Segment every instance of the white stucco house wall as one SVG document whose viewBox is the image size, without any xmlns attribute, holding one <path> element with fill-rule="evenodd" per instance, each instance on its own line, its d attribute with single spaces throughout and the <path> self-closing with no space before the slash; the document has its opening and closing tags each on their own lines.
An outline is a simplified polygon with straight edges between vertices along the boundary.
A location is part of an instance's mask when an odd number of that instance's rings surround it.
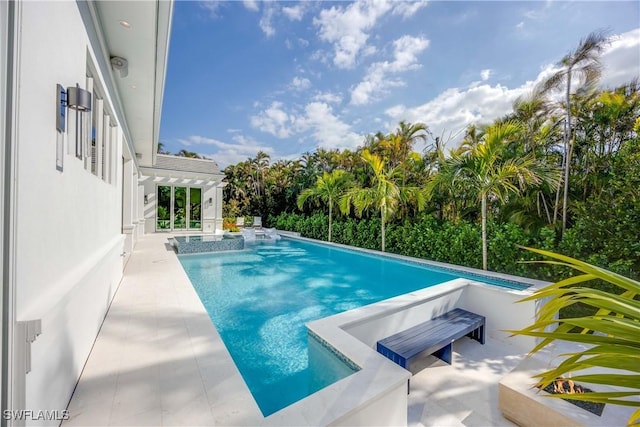
<svg viewBox="0 0 640 427">
<path fill-rule="evenodd" d="M 157 154 L 159 131 L 173 8 L 173 1 L 65 1 L 0 1 L 0 183 L 3 294 L 2 298 L 2 342 L 1 397 L 3 410 L 61 410 L 66 408 L 104 317 L 122 276 L 124 263 L 141 235 L 164 230 L 213 233 L 222 228 L 222 175 L 214 161 L 183 159 Z M 157 196 L 159 187 L 169 197 L 167 218 L 159 227 Z M 77 94 L 91 93 L 89 106 Z M 57 420 L 41 423 L 57 425 Z"/>
</svg>

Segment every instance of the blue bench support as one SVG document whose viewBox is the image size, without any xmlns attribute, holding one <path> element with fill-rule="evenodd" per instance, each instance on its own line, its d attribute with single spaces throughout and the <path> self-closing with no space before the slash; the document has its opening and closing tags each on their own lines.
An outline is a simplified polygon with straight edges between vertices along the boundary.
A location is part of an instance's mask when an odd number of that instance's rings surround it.
<svg viewBox="0 0 640 427">
<path fill-rule="evenodd" d="M 377 351 L 402 367 L 409 370 L 412 362 L 426 355 L 434 355 L 449 364 L 452 364 L 452 342 L 466 335 L 484 345 L 485 339 L 485 317 L 462 309 L 457 308 L 451 311 L 403 331 L 397 333 L 377 342 Z"/>
</svg>

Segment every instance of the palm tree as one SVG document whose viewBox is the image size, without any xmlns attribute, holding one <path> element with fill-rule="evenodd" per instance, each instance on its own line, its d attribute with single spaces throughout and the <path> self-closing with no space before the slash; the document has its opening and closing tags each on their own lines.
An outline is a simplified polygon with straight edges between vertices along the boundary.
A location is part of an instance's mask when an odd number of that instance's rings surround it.
<svg viewBox="0 0 640 427">
<path fill-rule="evenodd" d="M 159 154 L 163 154 L 167 155 L 172 154 L 167 150 L 165 148 L 165 144 L 159 140 L 157 148 L 157 153 Z"/>
<path fill-rule="evenodd" d="M 573 148 L 572 130 L 571 95 L 571 87 L 574 74 L 584 79 L 585 84 L 589 85 L 598 80 L 601 74 L 602 67 L 599 60 L 599 56 L 608 44 L 609 40 L 606 31 L 597 31 L 591 33 L 579 43 L 577 49 L 563 57 L 559 64 L 562 68 L 551 76 L 544 84 L 546 91 L 563 87 L 565 91 L 566 115 L 564 138 L 564 158 L 563 162 L 564 174 L 563 180 L 564 187 L 563 191 L 562 234 L 566 230 L 570 167 Z M 557 218 L 558 202 L 554 211 L 554 222 Z"/>
<path fill-rule="evenodd" d="M 176 156 L 189 158 L 202 159 L 203 157 L 197 153 L 195 152 L 189 151 L 185 149 L 181 149 L 177 154 L 176 152 Z"/>
<path fill-rule="evenodd" d="M 385 252 L 385 224 L 395 213 L 400 203 L 415 202 L 419 211 L 423 209 L 425 202 L 424 193 L 417 187 L 406 187 L 397 185 L 397 181 L 400 177 L 400 171 L 397 167 L 387 171 L 383 160 L 378 156 L 365 149 L 362 153 L 362 158 L 373 173 L 371 180 L 371 186 L 366 188 L 355 187 L 348 191 L 340 200 L 340 208 L 343 213 L 348 214 L 353 204 L 358 216 L 362 216 L 363 212 L 372 207 L 380 211 L 381 223 L 381 250 Z"/>
<path fill-rule="evenodd" d="M 314 198 L 327 204 L 329 209 L 328 241 L 332 242 L 332 216 L 333 208 L 337 203 L 340 197 L 343 193 L 346 185 L 349 179 L 348 174 L 341 170 L 335 170 L 330 173 L 324 172 L 322 176 L 318 176 L 315 186 L 304 190 L 299 196 L 297 200 L 298 207 L 302 209 L 306 201 L 310 198 Z"/>
<path fill-rule="evenodd" d="M 258 151 L 255 159 L 250 158 L 247 160 L 248 166 L 252 174 L 252 178 L 253 186 L 260 215 L 264 217 L 266 216 L 265 208 L 266 204 L 265 195 L 265 171 L 267 171 L 269 167 L 270 156 L 262 151 Z"/>
<path fill-rule="evenodd" d="M 523 148 L 525 153 L 532 152 L 536 157 L 538 149 L 543 147 L 538 147 L 540 131 L 545 125 L 548 119 L 549 107 L 548 102 L 544 97 L 544 89 L 541 85 L 537 85 L 530 93 L 519 97 L 513 102 L 513 118 L 521 122 L 524 127 L 523 138 Z"/>
<path fill-rule="evenodd" d="M 418 141 L 426 142 L 428 131 L 427 125 L 420 123 L 412 124 L 401 120 L 396 131 L 396 132 L 384 137 L 379 140 L 379 144 L 384 150 L 388 159 L 390 167 L 395 167 L 400 165 L 406 161 L 410 156 L 412 152 L 414 144 Z"/>
<path fill-rule="evenodd" d="M 482 242 L 482 268 L 487 270 L 487 227 L 488 205 L 490 201 L 498 200 L 504 203 L 510 194 L 519 192 L 532 184 L 539 184 L 544 181 L 552 185 L 555 181 L 555 174 L 541 166 L 530 154 L 514 158 L 505 158 L 505 147 L 508 142 L 516 138 L 521 130 L 520 125 L 516 122 L 511 121 L 492 125 L 479 134 L 472 128 L 472 139 L 465 139 L 460 147 L 456 150 L 451 151 L 451 157 L 445 160 L 442 168 L 434 177 L 428 188 L 430 195 L 436 187 L 445 187 L 458 185 L 475 195 L 481 204 Z"/>
<path fill-rule="evenodd" d="M 542 300 L 545 304 L 540 308 L 536 322 L 520 331 L 510 331 L 516 334 L 542 338 L 541 342 L 530 351 L 531 355 L 557 340 L 589 344 L 589 349 L 566 354 L 567 358 L 556 367 L 537 376 L 539 380 L 538 384 L 542 389 L 564 375 L 596 367 L 613 370 L 606 373 L 571 375 L 571 380 L 595 384 L 624 387 L 625 391 L 591 392 L 571 395 L 571 399 L 614 404 L 640 408 L 640 401 L 633 397 L 640 397 L 640 325 L 640 301 L 636 298 L 640 293 L 640 282 L 569 257 L 537 249 L 524 248 L 552 259 L 540 262 L 569 267 L 583 274 L 562 280 L 539 290 L 522 301 Z M 559 311 L 577 303 L 585 304 L 596 310 L 594 315 L 572 318 L 557 319 Z M 597 279 L 613 284 L 620 290 L 620 294 L 579 285 Z M 636 409 L 628 421 L 629 426 L 640 421 L 640 409 Z M 575 328 L 581 329 L 582 333 L 571 332 Z M 550 397 L 567 397 L 553 394 Z"/>
</svg>

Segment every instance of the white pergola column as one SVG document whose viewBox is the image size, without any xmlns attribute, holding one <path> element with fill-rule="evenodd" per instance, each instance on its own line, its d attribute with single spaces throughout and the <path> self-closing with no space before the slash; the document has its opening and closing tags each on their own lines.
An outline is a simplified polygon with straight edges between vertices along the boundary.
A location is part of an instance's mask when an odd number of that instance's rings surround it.
<svg viewBox="0 0 640 427">
<path fill-rule="evenodd" d="M 225 182 L 220 182 L 216 187 L 214 202 L 215 206 L 215 230 L 223 231 L 223 215 L 222 217 L 224 199 L 223 190 L 227 183 Z"/>
<path fill-rule="evenodd" d="M 123 159 L 123 179 L 122 202 L 122 232 L 125 236 L 124 250 L 127 256 L 132 252 L 135 241 L 135 225 L 134 220 L 137 224 L 137 215 L 135 214 L 134 205 L 135 204 L 134 193 L 137 193 L 137 185 L 134 185 L 134 173 L 133 160 L 129 159 Z"/>
<path fill-rule="evenodd" d="M 137 219 L 136 236 L 138 239 L 145 235 L 145 215 L 144 211 L 145 207 L 144 200 L 144 196 L 145 192 L 143 183 L 138 179 L 137 182 L 138 183 L 137 188 Z"/>
<path fill-rule="evenodd" d="M 208 233 L 214 233 L 216 228 L 215 213 L 215 207 L 216 187 L 210 183 L 202 188 L 202 210 L 203 216 L 202 218 L 203 232 Z"/>
</svg>

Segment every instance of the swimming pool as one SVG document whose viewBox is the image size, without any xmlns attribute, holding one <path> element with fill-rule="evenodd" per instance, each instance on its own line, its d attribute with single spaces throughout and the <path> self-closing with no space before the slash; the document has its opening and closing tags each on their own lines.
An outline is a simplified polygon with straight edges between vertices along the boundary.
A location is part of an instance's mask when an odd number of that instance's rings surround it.
<svg viewBox="0 0 640 427">
<path fill-rule="evenodd" d="M 262 412 L 266 416 L 354 372 L 354 367 L 338 361 L 331 366 L 314 369 L 309 368 L 308 345 L 316 347 L 318 343 L 308 337 L 305 324 L 310 321 L 451 280 L 465 275 L 458 272 L 431 268 L 419 263 L 401 261 L 326 245 L 291 239 L 284 239 L 277 241 L 260 241 L 247 246 L 243 251 L 179 256 L 183 266 Z M 512 287 L 516 284 L 489 280 L 494 283 Z"/>
</svg>

